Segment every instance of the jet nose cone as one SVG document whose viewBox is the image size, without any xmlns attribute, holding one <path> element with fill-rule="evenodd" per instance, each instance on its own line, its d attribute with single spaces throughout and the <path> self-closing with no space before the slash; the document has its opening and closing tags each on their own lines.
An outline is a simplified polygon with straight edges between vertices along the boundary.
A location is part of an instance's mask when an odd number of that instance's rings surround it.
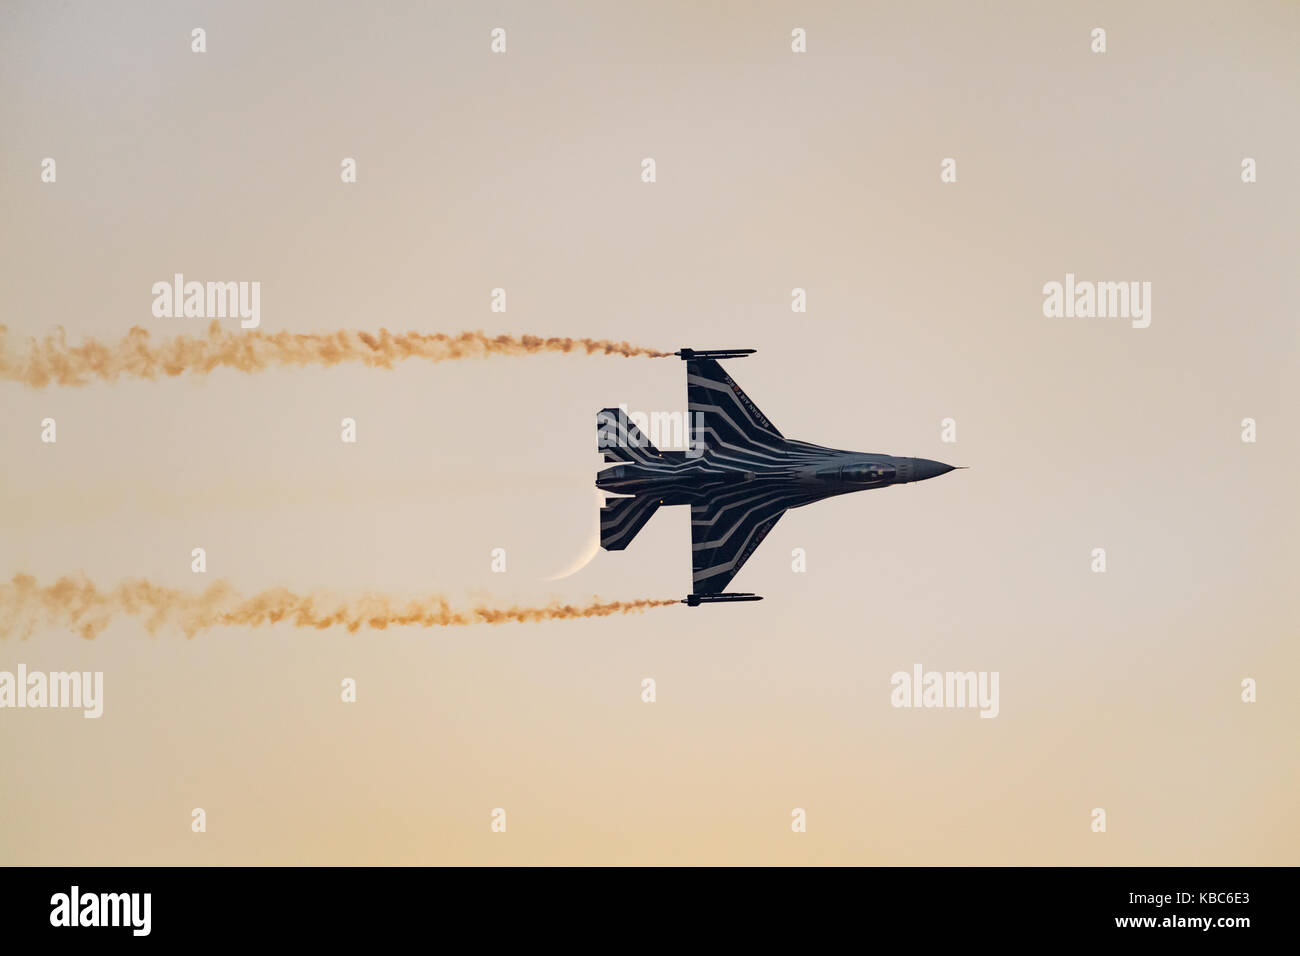
<svg viewBox="0 0 1300 956">
<path fill-rule="evenodd" d="M 954 470 L 953 466 L 938 461 L 917 458 L 913 460 L 913 481 L 920 481 L 939 476 Z"/>
</svg>

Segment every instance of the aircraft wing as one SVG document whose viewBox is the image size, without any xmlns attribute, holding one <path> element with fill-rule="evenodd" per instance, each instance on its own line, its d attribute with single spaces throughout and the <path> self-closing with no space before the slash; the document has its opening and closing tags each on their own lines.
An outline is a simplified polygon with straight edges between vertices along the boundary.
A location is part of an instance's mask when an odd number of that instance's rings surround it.
<svg viewBox="0 0 1300 956">
<path fill-rule="evenodd" d="M 789 487 L 758 489 L 751 485 L 727 491 L 704 503 L 692 504 L 693 594 L 714 594 L 722 592 L 788 508 L 808 503 L 816 498 Z"/>
<path fill-rule="evenodd" d="M 756 464 L 780 462 L 783 458 L 786 444 L 781 433 L 714 358 L 693 357 L 686 360 L 688 404 L 693 441 L 703 443 L 705 453 L 752 460 Z M 702 423 L 702 434 L 694 431 Z"/>
</svg>

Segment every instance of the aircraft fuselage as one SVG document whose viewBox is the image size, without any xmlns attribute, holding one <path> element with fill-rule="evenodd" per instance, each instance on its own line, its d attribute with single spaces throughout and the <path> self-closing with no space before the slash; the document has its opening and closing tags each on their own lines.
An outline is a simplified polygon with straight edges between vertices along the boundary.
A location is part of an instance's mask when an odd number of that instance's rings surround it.
<svg viewBox="0 0 1300 956">
<path fill-rule="evenodd" d="M 799 490 L 810 498 L 799 505 L 837 495 L 924 480 L 951 472 L 954 466 L 928 459 L 840 451 L 799 443 L 803 452 L 797 462 L 776 460 L 770 463 L 740 462 L 729 465 L 721 456 L 691 457 L 682 452 L 658 452 L 658 459 L 646 464 L 619 464 L 598 473 L 595 487 L 607 492 L 626 495 L 658 494 L 664 505 L 692 504 L 726 487 L 751 483 L 755 489 L 778 484 L 789 491 Z"/>
</svg>

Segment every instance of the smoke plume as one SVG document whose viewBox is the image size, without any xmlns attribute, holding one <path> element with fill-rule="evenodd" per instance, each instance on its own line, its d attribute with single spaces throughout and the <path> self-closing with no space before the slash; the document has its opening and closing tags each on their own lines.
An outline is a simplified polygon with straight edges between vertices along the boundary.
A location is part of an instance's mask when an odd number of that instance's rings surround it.
<svg viewBox="0 0 1300 956">
<path fill-rule="evenodd" d="M 50 384 L 82 386 L 93 380 L 114 381 L 123 378 L 151 380 L 186 373 L 204 374 L 218 368 L 233 368 L 252 373 L 275 367 L 332 366 L 342 363 L 360 363 L 373 368 L 391 369 L 396 363 L 412 358 L 435 362 L 503 355 L 526 355 L 547 352 L 653 357 L 665 357 L 673 354 L 617 341 L 585 338 L 490 335 L 478 330 L 458 334 L 343 330 L 332 333 L 268 333 L 258 330 L 229 330 L 213 320 L 205 337 L 181 335 L 165 340 L 153 341 L 148 331 L 136 325 L 116 344 L 104 344 L 90 337 L 78 345 L 69 345 L 61 327 L 41 340 L 30 338 L 22 355 L 8 345 L 8 328 L 0 324 L 0 378 L 40 388 Z"/>
<path fill-rule="evenodd" d="M 82 575 L 63 577 L 43 587 L 30 575 L 18 574 L 8 583 L 0 585 L 0 639 L 15 633 L 26 639 L 40 626 L 68 627 L 89 640 L 97 637 L 119 614 L 139 617 L 150 634 L 174 627 L 190 637 L 214 627 L 270 625 L 285 622 L 297 628 L 325 629 L 340 626 L 353 633 L 361 628 L 383 630 L 391 626 L 441 627 L 599 617 L 633 613 L 677 603 L 673 600 L 598 601 L 580 606 L 555 602 L 541 607 L 506 607 L 478 606 L 456 610 L 440 595 L 402 601 L 383 594 L 367 594 L 352 600 L 317 594 L 300 595 L 283 588 L 269 589 L 250 597 L 243 597 L 228 583 L 220 580 L 200 593 L 163 587 L 141 579 L 128 580 L 104 592 Z"/>
</svg>

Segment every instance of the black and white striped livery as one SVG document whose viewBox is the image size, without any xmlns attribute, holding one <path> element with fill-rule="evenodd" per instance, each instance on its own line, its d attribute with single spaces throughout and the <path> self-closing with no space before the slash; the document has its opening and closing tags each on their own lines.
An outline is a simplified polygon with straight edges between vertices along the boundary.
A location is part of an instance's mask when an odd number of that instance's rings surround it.
<svg viewBox="0 0 1300 956">
<path fill-rule="evenodd" d="M 693 588 L 685 604 L 761 599 L 749 593 L 726 593 L 724 589 L 787 510 L 840 494 L 927 479 L 952 471 L 954 467 L 937 461 L 837 450 L 785 438 L 717 361 L 743 357 L 755 350 L 697 351 L 684 349 L 677 353 L 686 363 L 689 420 L 692 424 L 689 451 L 660 452 L 619 408 L 602 409 L 597 418 L 598 448 L 613 466 L 597 473 L 597 488 L 623 497 L 609 497 L 601 511 L 601 547 L 611 551 L 624 549 L 661 506 L 687 505 L 691 507 Z"/>
</svg>

